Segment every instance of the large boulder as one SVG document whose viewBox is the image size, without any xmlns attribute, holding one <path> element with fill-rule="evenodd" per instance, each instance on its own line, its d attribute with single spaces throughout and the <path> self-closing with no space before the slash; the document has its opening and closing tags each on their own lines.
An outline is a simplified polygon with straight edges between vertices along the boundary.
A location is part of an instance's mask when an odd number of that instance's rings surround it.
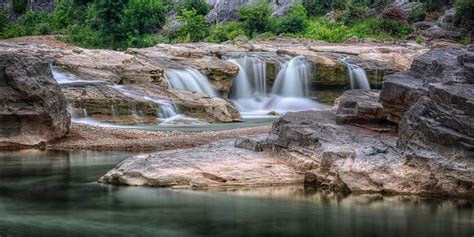
<svg viewBox="0 0 474 237">
<path fill-rule="evenodd" d="M 62 93 L 60 88 L 52 76 L 49 64 L 34 57 L 26 55 L 7 52 L 0 52 L 0 95 L 1 99 L 0 108 L 0 148 L 5 148 L 31 146 L 39 145 L 62 137 L 69 131 L 70 121 L 70 116 L 67 111 L 67 107 L 66 100 Z"/>
<path fill-rule="evenodd" d="M 474 84 L 463 84 L 459 83 L 449 84 L 431 84 L 429 88 L 428 96 L 422 98 L 415 103 L 405 115 L 402 120 L 399 127 L 399 145 L 418 154 L 420 153 L 429 154 L 425 151 L 435 151 L 442 155 L 430 156 L 430 157 L 444 157 L 446 163 L 456 160 L 463 162 L 473 162 L 474 152 Z"/>
<path fill-rule="evenodd" d="M 383 109 L 382 105 L 378 102 L 380 91 L 374 90 L 366 91 L 368 90 L 348 90 L 343 93 L 336 101 L 337 110 L 336 111 L 336 122 L 339 124 L 374 124 L 381 123 L 381 124 L 386 122 L 386 114 Z"/>
<path fill-rule="evenodd" d="M 305 111 L 307 112 L 290 113 L 275 123 L 272 132 L 275 136 L 268 140 L 273 146 L 273 151 L 281 157 L 284 157 L 286 163 L 291 164 L 298 170 L 305 173 L 305 182 L 309 185 L 315 185 L 321 188 L 334 191 L 347 192 L 409 193 L 454 196 L 474 196 L 472 185 L 474 178 L 474 160 L 449 159 L 440 153 L 431 154 L 427 153 L 415 153 L 397 146 L 397 138 L 394 134 L 374 132 L 360 127 L 335 124 L 336 114 L 332 111 Z"/>
<path fill-rule="evenodd" d="M 408 109 L 417 102 L 419 98 L 428 94 L 428 87 L 430 83 L 449 83 L 456 82 L 463 83 L 472 82 L 471 71 L 473 47 L 466 48 L 444 48 L 434 49 L 427 53 L 415 59 L 410 70 L 392 75 L 385 76 L 382 89 L 380 96 L 380 100 L 384 108 L 388 115 L 388 119 L 393 122 L 398 123 Z"/>
</svg>

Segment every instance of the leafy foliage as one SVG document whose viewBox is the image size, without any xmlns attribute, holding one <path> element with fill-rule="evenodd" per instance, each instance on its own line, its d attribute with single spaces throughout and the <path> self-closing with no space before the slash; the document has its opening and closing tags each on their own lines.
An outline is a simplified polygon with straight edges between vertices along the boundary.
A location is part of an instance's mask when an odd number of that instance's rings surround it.
<svg viewBox="0 0 474 237">
<path fill-rule="evenodd" d="M 207 15 L 211 9 L 211 5 L 207 4 L 205 0 L 184 0 L 184 1 L 179 7 L 181 12 L 184 10 L 192 10 L 194 9 L 198 15 Z"/>
<path fill-rule="evenodd" d="M 241 7 L 238 13 L 239 19 L 242 23 L 247 35 L 251 37 L 257 34 L 266 32 L 268 28 L 270 22 L 271 10 L 270 6 L 267 2 L 263 1 L 258 4 L 253 6 L 249 6 Z"/>
<path fill-rule="evenodd" d="M 206 38 L 209 33 L 208 28 L 208 24 L 204 16 L 197 14 L 196 10 L 192 9 L 193 10 L 184 10 L 181 15 L 178 16 L 177 19 L 181 24 L 177 32 L 178 34 L 179 41 L 186 42 L 195 42 L 200 41 Z"/>
<path fill-rule="evenodd" d="M 9 16 L 7 12 L 1 7 L 0 8 L 0 36 L 2 35 L 4 30 L 6 29 L 9 24 Z"/>
<path fill-rule="evenodd" d="M 28 0 L 13 0 L 12 3 L 12 5 L 13 11 L 19 14 L 22 14 L 26 12 L 27 8 Z"/>
<path fill-rule="evenodd" d="M 472 27 L 474 26 L 474 0 L 457 0 L 455 4 L 456 14 L 455 19 L 457 24 L 459 24 L 463 26 L 468 30 L 474 30 Z"/>
<path fill-rule="evenodd" d="M 245 35 L 245 32 L 241 24 L 237 22 L 227 22 L 229 23 L 215 25 L 211 27 L 209 36 L 206 40 L 210 42 L 218 43 L 227 41 L 232 40 L 236 37 L 240 35 Z"/>
<path fill-rule="evenodd" d="M 280 32 L 285 33 L 296 33 L 301 31 L 305 29 L 307 25 L 307 14 L 306 10 L 303 5 L 294 5 L 289 11 L 282 19 Z"/>
</svg>

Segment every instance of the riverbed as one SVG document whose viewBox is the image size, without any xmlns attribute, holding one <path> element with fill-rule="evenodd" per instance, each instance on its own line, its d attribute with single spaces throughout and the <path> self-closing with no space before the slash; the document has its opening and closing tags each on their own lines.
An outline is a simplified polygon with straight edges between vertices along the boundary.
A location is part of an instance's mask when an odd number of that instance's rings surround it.
<svg viewBox="0 0 474 237">
<path fill-rule="evenodd" d="M 118 236 L 431 236 L 472 236 L 474 232 L 474 200 L 425 198 L 414 196 L 353 195 L 344 196 L 322 192 L 314 189 L 295 186 L 239 189 L 209 192 L 138 187 L 109 186 L 97 183 L 96 180 L 122 160 L 136 153 L 79 151 L 48 151 L 29 150 L 17 152 L 0 152 L 0 236 Z"/>
</svg>

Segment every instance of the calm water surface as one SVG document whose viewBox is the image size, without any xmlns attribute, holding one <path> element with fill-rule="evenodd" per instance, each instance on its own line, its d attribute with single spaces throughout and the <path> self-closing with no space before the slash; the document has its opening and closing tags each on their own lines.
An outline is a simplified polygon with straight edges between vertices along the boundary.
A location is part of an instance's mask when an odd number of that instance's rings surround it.
<svg viewBox="0 0 474 237">
<path fill-rule="evenodd" d="M 377 195 L 353 195 L 346 197 L 324 193 L 301 187 L 282 187 L 274 188 L 242 189 L 225 192 L 203 192 L 133 187 L 116 187 L 98 184 L 96 180 L 120 161 L 130 155 L 125 153 L 100 153 L 87 151 L 75 152 L 55 152 L 24 151 L 0 153 L 0 236 L 203 236 L 376 236 L 460 236 L 472 237 L 474 233 L 474 221 L 473 200 L 452 199 L 444 200 L 402 196 L 384 197 Z"/>
</svg>

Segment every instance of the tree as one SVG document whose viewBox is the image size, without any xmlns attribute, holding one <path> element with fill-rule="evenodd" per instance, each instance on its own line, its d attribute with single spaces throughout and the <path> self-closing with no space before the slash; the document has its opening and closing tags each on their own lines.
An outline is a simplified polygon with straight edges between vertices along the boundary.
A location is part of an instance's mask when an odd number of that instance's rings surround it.
<svg viewBox="0 0 474 237">
<path fill-rule="evenodd" d="M 239 19 L 242 23 L 247 34 L 250 37 L 256 34 L 266 32 L 269 24 L 271 14 L 271 10 L 270 6 L 267 2 L 263 1 L 258 4 L 254 6 L 245 6 L 240 8 L 238 12 Z"/>
<path fill-rule="evenodd" d="M 184 10 L 181 15 L 178 16 L 177 19 L 182 25 L 178 28 L 178 36 L 181 41 L 188 41 L 197 42 L 202 40 L 206 38 L 209 33 L 208 30 L 208 24 L 204 16 L 197 14 L 196 10 L 192 9 L 193 10 Z"/>
</svg>

